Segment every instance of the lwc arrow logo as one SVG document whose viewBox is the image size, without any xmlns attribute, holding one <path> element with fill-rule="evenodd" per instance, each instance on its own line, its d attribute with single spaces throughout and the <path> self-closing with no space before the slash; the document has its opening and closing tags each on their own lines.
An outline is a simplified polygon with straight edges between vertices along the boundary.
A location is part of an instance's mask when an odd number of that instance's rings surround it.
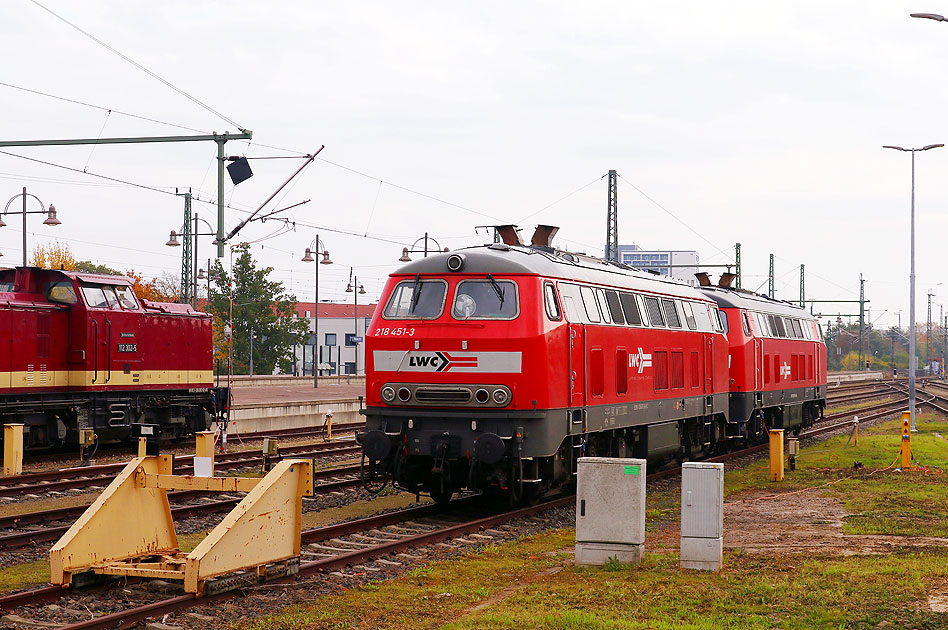
<svg viewBox="0 0 948 630">
<path fill-rule="evenodd" d="M 637 354 L 630 354 L 629 359 L 629 367 L 633 368 L 637 367 L 637 373 L 641 375 L 646 367 L 652 367 L 652 355 L 644 353 L 642 348 L 639 346 Z"/>
</svg>

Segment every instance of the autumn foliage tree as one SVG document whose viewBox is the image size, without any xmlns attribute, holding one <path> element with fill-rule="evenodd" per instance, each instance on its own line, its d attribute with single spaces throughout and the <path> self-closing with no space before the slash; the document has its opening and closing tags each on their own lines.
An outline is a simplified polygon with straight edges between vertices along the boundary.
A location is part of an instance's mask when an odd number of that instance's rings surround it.
<svg viewBox="0 0 948 630">
<path fill-rule="evenodd" d="M 31 266 L 47 269 L 52 269 L 72 271 L 77 269 L 78 262 L 73 255 L 68 244 L 57 241 L 47 246 L 41 245 L 35 245 L 31 262 Z"/>
</svg>

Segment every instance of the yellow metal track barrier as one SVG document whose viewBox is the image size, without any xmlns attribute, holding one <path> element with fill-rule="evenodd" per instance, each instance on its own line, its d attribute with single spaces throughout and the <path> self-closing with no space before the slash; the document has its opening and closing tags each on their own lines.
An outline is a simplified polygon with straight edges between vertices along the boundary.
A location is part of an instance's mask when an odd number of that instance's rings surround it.
<svg viewBox="0 0 948 630">
<path fill-rule="evenodd" d="M 265 566 L 300 556 L 300 545 L 302 496 L 312 496 L 313 482 L 312 462 L 308 460 L 284 460 L 263 478 L 224 478 L 177 476 L 171 475 L 172 456 L 142 456 L 132 460 L 50 551 L 51 583 L 68 587 L 74 574 L 90 571 L 98 574 L 181 580 L 187 593 L 201 593 L 208 579 L 242 570 L 254 569 L 258 575 L 265 575 Z M 168 489 L 194 489 L 206 491 L 247 492 L 246 496 L 192 552 L 186 554 L 179 551 L 167 496 Z"/>
</svg>

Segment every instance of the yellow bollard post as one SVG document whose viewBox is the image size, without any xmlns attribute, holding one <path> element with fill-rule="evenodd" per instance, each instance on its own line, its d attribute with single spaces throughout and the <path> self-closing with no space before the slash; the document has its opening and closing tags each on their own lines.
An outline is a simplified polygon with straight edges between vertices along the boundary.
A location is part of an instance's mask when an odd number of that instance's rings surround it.
<svg viewBox="0 0 948 630">
<path fill-rule="evenodd" d="M 199 477 L 214 477 L 214 431 L 195 432 L 196 447 L 194 461 L 194 476 Z"/>
<path fill-rule="evenodd" d="M 324 426 L 325 430 L 325 438 L 328 442 L 331 440 L 332 423 L 333 413 L 331 409 L 328 409 L 326 414 Z"/>
<path fill-rule="evenodd" d="M 147 438 L 143 437 L 138 437 L 138 457 L 143 457 L 147 456 Z"/>
<path fill-rule="evenodd" d="M 3 471 L 3 475 L 17 475 L 22 474 L 23 456 L 23 424 L 4 424 L 4 448 Z"/>
<path fill-rule="evenodd" d="M 900 454 L 901 456 L 901 468 L 904 470 L 911 468 L 911 441 L 910 418 L 911 414 L 908 410 L 901 413 L 902 419 L 902 437 Z"/>
<path fill-rule="evenodd" d="M 858 434 L 859 420 L 858 416 L 854 416 L 853 423 L 853 445 L 854 447 L 858 446 Z"/>
<path fill-rule="evenodd" d="M 769 430 L 770 475 L 771 481 L 782 481 L 784 474 L 784 430 L 780 429 L 778 430 Z"/>
</svg>

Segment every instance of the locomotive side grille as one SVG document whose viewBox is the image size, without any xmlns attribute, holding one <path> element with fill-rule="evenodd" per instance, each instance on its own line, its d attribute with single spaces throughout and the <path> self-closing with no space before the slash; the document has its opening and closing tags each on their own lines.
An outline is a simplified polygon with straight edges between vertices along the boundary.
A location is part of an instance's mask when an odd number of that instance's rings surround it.
<svg viewBox="0 0 948 630">
<path fill-rule="evenodd" d="M 461 404 L 470 402 L 472 395 L 469 389 L 461 388 L 443 388 L 421 387 L 416 390 L 415 397 L 418 402 L 441 403 L 448 403 Z"/>
</svg>

